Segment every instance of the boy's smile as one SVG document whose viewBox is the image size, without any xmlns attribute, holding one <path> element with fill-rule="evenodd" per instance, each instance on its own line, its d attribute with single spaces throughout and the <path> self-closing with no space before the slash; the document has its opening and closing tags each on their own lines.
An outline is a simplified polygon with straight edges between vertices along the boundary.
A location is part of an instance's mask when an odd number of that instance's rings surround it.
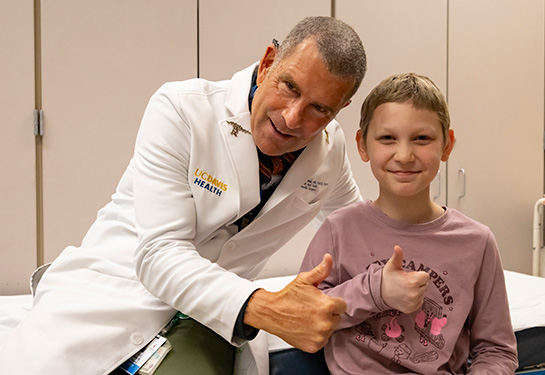
<svg viewBox="0 0 545 375">
<path fill-rule="evenodd" d="M 357 134 L 358 149 L 362 160 L 370 162 L 372 171 L 380 185 L 381 200 L 388 197 L 422 198 L 429 200 L 429 186 L 439 170 L 440 162 L 447 160 L 454 142 L 454 137 L 452 129 L 445 137 L 437 113 L 428 110 L 415 108 L 410 101 L 405 103 L 384 103 L 377 107 L 370 122 L 366 139 L 362 139 L 361 132 Z"/>
</svg>

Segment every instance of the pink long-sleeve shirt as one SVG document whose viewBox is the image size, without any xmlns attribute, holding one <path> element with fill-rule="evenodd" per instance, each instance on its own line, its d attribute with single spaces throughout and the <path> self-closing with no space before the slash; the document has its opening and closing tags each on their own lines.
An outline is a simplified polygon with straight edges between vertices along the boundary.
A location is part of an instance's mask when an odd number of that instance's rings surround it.
<svg viewBox="0 0 545 375">
<path fill-rule="evenodd" d="M 489 228 L 452 209 L 447 209 L 441 217 L 431 222 L 413 225 L 400 223 L 388 217 L 367 201 L 350 205 L 331 214 L 314 237 L 304 258 L 301 270 L 306 272 L 321 262 L 324 253 L 333 255 L 333 271 L 318 287 L 331 296 L 341 297 L 347 302 L 347 311 L 342 317 L 340 325 L 325 348 L 327 364 L 332 374 L 367 374 L 371 375 L 402 374 L 513 374 L 517 366 L 516 342 L 511 323 L 502 266 L 495 239 Z M 400 245 L 404 252 L 403 268 L 406 272 L 425 271 L 431 276 L 422 309 L 407 315 L 391 309 L 382 300 L 380 290 L 383 267 L 391 256 L 395 245 Z M 468 357 L 472 363 L 468 369 Z"/>
</svg>

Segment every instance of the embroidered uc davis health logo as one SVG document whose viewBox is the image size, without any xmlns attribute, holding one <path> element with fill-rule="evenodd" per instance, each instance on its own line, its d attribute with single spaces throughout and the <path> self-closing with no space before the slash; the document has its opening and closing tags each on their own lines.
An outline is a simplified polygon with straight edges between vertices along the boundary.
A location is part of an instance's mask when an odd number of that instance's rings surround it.
<svg viewBox="0 0 545 375">
<path fill-rule="evenodd" d="M 196 177 L 194 181 L 194 184 L 218 196 L 221 196 L 222 192 L 227 191 L 228 185 L 223 182 L 219 180 L 209 173 L 196 168 L 195 173 L 194 173 Z"/>
</svg>

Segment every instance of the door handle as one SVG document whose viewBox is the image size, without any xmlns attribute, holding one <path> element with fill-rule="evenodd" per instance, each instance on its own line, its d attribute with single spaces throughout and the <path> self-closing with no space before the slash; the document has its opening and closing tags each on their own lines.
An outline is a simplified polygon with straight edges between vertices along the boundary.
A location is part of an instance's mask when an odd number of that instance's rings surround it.
<svg viewBox="0 0 545 375">
<path fill-rule="evenodd" d="M 461 194 L 457 197 L 461 198 L 465 197 L 466 193 L 466 173 L 465 169 L 461 168 L 458 171 L 458 176 L 460 177 L 461 174 L 462 184 Z"/>
</svg>

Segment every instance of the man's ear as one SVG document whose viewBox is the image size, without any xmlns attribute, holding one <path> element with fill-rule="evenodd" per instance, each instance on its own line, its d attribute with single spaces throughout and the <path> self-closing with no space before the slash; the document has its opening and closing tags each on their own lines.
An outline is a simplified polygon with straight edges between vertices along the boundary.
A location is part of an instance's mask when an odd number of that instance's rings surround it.
<svg viewBox="0 0 545 375">
<path fill-rule="evenodd" d="M 259 86 L 267 75 L 275 59 L 277 51 L 275 45 L 271 43 L 267 48 L 263 56 L 260 61 L 258 69 L 257 80 L 257 85 Z"/>
<path fill-rule="evenodd" d="M 365 139 L 364 141 L 363 135 L 361 129 L 358 129 L 356 135 L 357 148 L 360 155 L 360 158 L 365 162 L 369 162 L 370 159 L 368 154 L 366 150 Z"/>
<path fill-rule="evenodd" d="M 453 129 L 449 129 L 447 136 L 446 142 L 441 159 L 441 161 L 447 162 L 446 161 L 448 160 L 453 148 L 456 141 Z"/>
</svg>

